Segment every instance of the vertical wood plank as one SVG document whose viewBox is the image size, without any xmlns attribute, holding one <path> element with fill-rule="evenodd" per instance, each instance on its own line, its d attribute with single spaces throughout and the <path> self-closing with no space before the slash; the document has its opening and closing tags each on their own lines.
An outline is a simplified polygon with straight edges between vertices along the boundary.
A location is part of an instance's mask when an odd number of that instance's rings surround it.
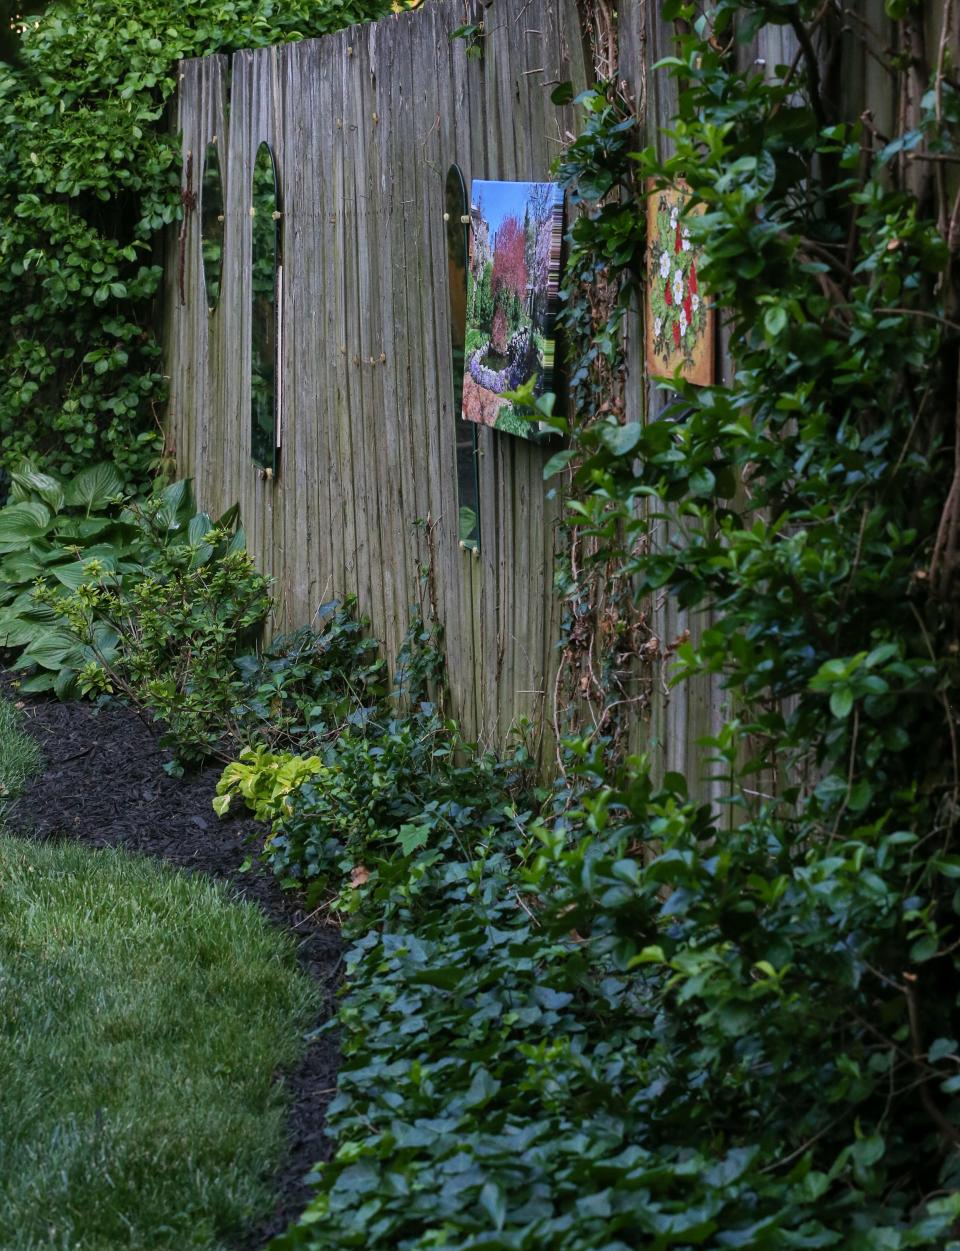
<svg viewBox="0 0 960 1251">
<path fill-rule="evenodd" d="M 485 549 L 479 560 L 460 551 L 443 196 L 446 169 L 454 161 L 471 178 L 545 178 L 571 116 L 548 102 L 550 83 L 571 76 L 578 88 L 586 82 L 574 0 L 502 0 L 491 19 L 482 60 L 466 59 L 464 43 L 449 36 L 463 21 L 462 0 L 440 0 L 424 9 L 313 41 L 233 55 L 228 125 L 224 113 L 227 59 L 183 62 L 177 119 L 199 175 L 205 141 L 220 128 L 226 189 L 223 280 L 220 307 L 208 318 L 203 301 L 199 222 L 186 226 L 185 303 L 176 298 L 175 264 L 166 279 L 170 397 L 168 427 L 182 472 L 195 475 L 201 502 L 213 512 L 239 501 L 254 559 L 277 579 L 277 629 L 309 622 L 321 600 L 355 593 L 394 661 L 428 550 L 417 519 L 434 519 L 438 610 L 446 629 L 454 715 L 485 745 L 496 745 L 518 715 L 533 715 L 540 730 L 559 607 L 552 594 L 555 506 L 545 504 L 541 470 L 549 451 L 486 429 L 481 431 L 480 494 Z M 250 186 L 256 149 L 262 139 L 275 149 L 282 197 L 282 448 L 277 482 L 263 482 L 250 460 Z"/>
</svg>

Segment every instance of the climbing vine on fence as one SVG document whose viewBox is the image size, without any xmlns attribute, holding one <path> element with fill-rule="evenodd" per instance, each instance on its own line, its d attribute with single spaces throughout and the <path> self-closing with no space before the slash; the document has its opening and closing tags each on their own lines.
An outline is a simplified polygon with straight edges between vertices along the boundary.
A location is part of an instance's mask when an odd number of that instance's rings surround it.
<svg viewBox="0 0 960 1251">
<path fill-rule="evenodd" d="M 343 1246 L 503 1248 L 836 1247 L 854 1251 L 955 1247 L 960 1226 L 960 1047 L 956 1035 L 960 939 L 957 834 L 955 452 L 960 321 L 954 306 L 958 209 L 947 179 L 917 177 L 917 166 L 955 164 L 960 85 L 946 51 L 918 69 L 915 8 L 891 5 L 897 49 L 887 89 L 896 97 L 906 72 L 929 83 L 900 134 L 880 134 L 860 104 L 849 119 L 818 61 L 818 47 L 836 46 L 835 7 L 815 1 L 698 6 L 667 1 L 660 12 L 678 20 L 676 55 L 659 72 L 676 78 L 678 102 L 668 158 L 643 147 L 631 103 L 603 84 L 581 100 L 587 121 L 559 167 L 584 209 L 573 228 L 564 320 L 573 357 L 570 444 L 547 468 L 566 475 L 568 560 L 560 585 L 569 606 L 561 682 L 587 715 L 585 732 L 567 737 L 564 775 L 549 798 L 489 762 L 450 828 L 436 820 L 449 792 L 397 788 L 406 829 L 431 828 L 400 852 L 361 834 L 350 848 L 361 870 L 341 897 L 354 938 L 341 1017 L 344 1064 L 330 1118 L 338 1150 L 317 1172 L 317 1198 L 277 1249 Z M 640 189 L 683 173 L 702 209 L 684 224 L 704 253 L 700 292 L 718 306 L 736 345 L 736 372 L 728 387 L 667 386 L 675 401 L 643 423 L 626 420 L 621 332 L 644 262 Z M 704 776 L 654 775 L 646 758 L 626 756 L 621 712 L 639 707 L 629 683 L 639 661 L 664 658 L 643 642 L 645 604 L 662 594 L 713 623 L 675 646 L 674 676 L 708 675 L 726 683 L 738 713 L 702 751 L 720 806 L 701 803 Z M 790 65 L 759 67 L 750 41 L 772 24 L 793 26 L 798 51 Z M 539 414 L 558 423 L 545 396 Z"/>
<path fill-rule="evenodd" d="M 565 326 L 579 354 L 572 381 L 580 399 L 569 448 L 547 467 L 569 477 L 568 655 L 605 632 L 609 659 L 654 595 L 669 593 L 694 616 L 709 608 L 714 625 L 677 647 L 676 676 L 716 675 L 740 713 L 704 751 L 704 770 L 725 785 L 733 823 L 715 860 L 681 840 L 704 875 L 695 887 L 678 859 L 676 915 L 691 918 L 709 878 L 715 900 L 677 950 L 672 937 L 649 951 L 707 1011 L 697 1019 L 735 1037 L 740 1028 L 719 971 L 749 951 L 804 1005 L 811 1025 L 790 1042 L 795 1065 L 829 1054 L 839 1083 L 810 1101 L 807 1139 L 792 1158 L 832 1138 L 830 1102 L 856 1091 L 861 1133 L 884 1163 L 876 1193 L 893 1194 L 894 1175 L 911 1157 L 919 1195 L 928 1169 L 951 1186 L 959 1135 L 951 1026 L 958 985 L 957 805 L 960 770 L 955 712 L 958 597 L 958 306 L 960 86 L 952 5 L 943 6 L 943 28 L 923 59 L 923 5 L 888 5 L 892 42 L 864 53 L 886 58 L 888 99 L 905 101 L 900 133 L 883 133 L 871 112 L 844 111 L 842 81 L 821 64 L 840 38 L 843 5 L 718 2 L 706 9 L 675 1 L 660 8 L 676 25 L 676 53 L 662 67 L 677 83 L 677 115 L 667 142 L 636 152 L 637 118 L 611 85 L 585 96 L 586 126 L 559 169 L 588 210 L 575 224 Z M 687 179 L 702 211 L 685 224 L 707 257 L 700 276 L 730 332 L 738 371 L 729 387 L 671 386 L 676 399 L 659 420 L 626 424 L 609 386 L 623 366 L 621 324 L 642 267 L 642 188 Z M 815 911 L 838 926 L 835 944 L 793 932 L 773 902 L 799 895 L 820 895 Z M 789 65 L 763 67 L 747 50 L 759 30 L 792 27 L 797 52 Z M 599 684 L 596 705 L 614 742 L 623 686 Z M 610 621 L 609 574 L 620 579 L 620 618 Z M 643 641 L 618 654 L 643 659 Z M 815 948 L 827 962 L 818 970 L 808 960 Z"/>
<path fill-rule="evenodd" d="M 9 467 L 27 454 L 54 471 L 70 473 L 93 460 L 112 459 L 128 483 L 140 480 L 161 452 L 160 407 L 164 393 L 156 301 L 163 257 L 162 232 L 180 213 L 180 172 L 175 138 L 168 132 L 165 105 L 175 87 L 177 59 L 319 35 L 389 12 L 387 0 L 299 0 L 276 8 L 267 0 L 237 0 L 228 4 L 92 0 L 82 6 L 54 3 L 24 21 L 14 65 L 0 63 L 0 463 Z"/>
</svg>

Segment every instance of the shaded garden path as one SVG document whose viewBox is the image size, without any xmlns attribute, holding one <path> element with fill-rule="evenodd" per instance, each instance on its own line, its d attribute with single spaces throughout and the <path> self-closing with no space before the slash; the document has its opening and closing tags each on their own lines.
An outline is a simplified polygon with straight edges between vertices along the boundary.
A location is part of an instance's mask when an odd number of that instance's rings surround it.
<svg viewBox="0 0 960 1251">
<path fill-rule="evenodd" d="M 181 779 L 163 772 L 167 757 L 134 711 L 118 706 L 98 710 L 86 703 L 20 699 L 7 683 L 3 692 L 20 706 L 24 730 L 38 742 L 44 758 L 44 769 L 4 811 L 10 832 L 39 839 L 68 839 L 94 847 L 118 847 L 145 854 L 192 872 L 201 872 L 230 883 L 239 898 L 257 903 L 274 923 L 297 935 L 299 962 L 324 990 L 324 1018 L 332 1013 L 341 959 L 341 944 L 337 929 L 315 924 L 267 874 L 240 871 L 247 854 L 246 835 L 257 836 L 260 826 L 239 816 L 218 820 L 210 805 L 220 770 L 217 766 Z M 311 1043 L 298 1069 L 286 1079 L 291 1095 L 288 1159 L 275 1183 L 277 1202 L 272 1218 L 241 1243 L 237 1251 L 253 1251 L 300 1216 L 312 1193 L 301 1180 L 331 1148 L 323 1133 L 325 1109 L 333 1095 L 339 1056 L 336 1040 L 325 1034 Z"/>
</svg>

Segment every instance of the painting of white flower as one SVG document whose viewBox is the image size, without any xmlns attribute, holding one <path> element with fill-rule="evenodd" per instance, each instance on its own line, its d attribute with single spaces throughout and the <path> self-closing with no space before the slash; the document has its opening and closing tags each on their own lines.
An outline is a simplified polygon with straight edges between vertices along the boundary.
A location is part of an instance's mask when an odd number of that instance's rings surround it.
<svg viewBox="0 0 960 1251">
<path fill-rule="evenodd" d="M 681 180 L 670 187 L 648 183 L 647 212 L 646 356 L 650 374 L 664 376 L 678 375 L 698 385 L 710 385 L 714 379 L 714 333 L 715 315 L 699 292 L 698 268 L 704 259 L 701 249 L 693 242 L 685 212 L 703 212 L 702 207 L 686 208 L 690 189 Z"/>
</svg>

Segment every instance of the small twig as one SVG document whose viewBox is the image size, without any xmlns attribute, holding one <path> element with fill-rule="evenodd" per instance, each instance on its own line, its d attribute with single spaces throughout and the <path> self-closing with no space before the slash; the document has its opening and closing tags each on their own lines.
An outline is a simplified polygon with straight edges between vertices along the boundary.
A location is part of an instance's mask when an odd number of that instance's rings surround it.
<svg viewBox="0 0 960 1251">
<path fill-rule="evenodd" d="M 919 1086 L 921 1100 L 929 1116 L 945 1135 L 955 1143 L 960 1145 L 960 1130 L 944 1114 L 934 1101 L 928 1086 L 927 1078 Z M 915 987 L 907 985 L 904 992 L 907 1000 L 910 1030 L 914 1051 L 914 1061 L 919 1065 L 925 1064 L 925 1051 L 922 1038 Z"/>
<path fill-rule="evenodd" d="M 801 1144 L 798 1148 L 787 1156 L 777 1160 L 760 1170 L 760 1174 L 766 1174 L 790 1164 L 808 1151 L 810 1147 L 827 1133 L 842 1120 L 848 1113 L 843 1112 L 832 1120 L 814 1135 Z"/>
<path fill-rule="evenodd" d="M 950 30 L 952 25 L 954 0 L 945 0 L 940 34 L 934 91 L 935 99 L 935 113 L 938 129 L 943 126 L 943 86 L 945 75 Z M 945 173 L 940 165 L 936 169 L 938 206 L 941 232 L 945 237 L 948 231 L 948 199 Z"/>
<path fill-rule="evenodd" d="M 79 751 L 65 757 L 60 758 L 58 763 L 63 764 L 85 756 L 91 753 L 93 749 L 93 745 L 91 745 Z"/>
<path fill-rule="evenodd" d="M 957 740 L 954 720 L 945 692 L 941 691 L 940 696 L 944 711 L 951 744 L 951 750 L 953 769 L 953 790 L 955 794 L 960 788 L 960 751 Z M 930 636 L 925 623 L 916 606 L 912 601 L 908 602 L 919 627 L 932 662 L 936 665 L 937 659 Z M 960 449 L 960 422 L 958 422 L 958 449 Z"/>
<path fill-rule="evenodd" d="M 541 922 L 532 911 L 522 898 L 519 891 L 515 891 L 516 900 L 519 905 L 526 913 L 538 928 L 541 926 Z"/>
<path fill-rule="evenodd" d="M 934 313 L 919 309 L 912 309 L 900 307 L 879 307 L 874 310 L 875 313 L 883 315 L 907 315 L 920 317 L 935 321 L 953 330 L 960 331 L 960 323 L 951 320 Z"/>
</svg>

